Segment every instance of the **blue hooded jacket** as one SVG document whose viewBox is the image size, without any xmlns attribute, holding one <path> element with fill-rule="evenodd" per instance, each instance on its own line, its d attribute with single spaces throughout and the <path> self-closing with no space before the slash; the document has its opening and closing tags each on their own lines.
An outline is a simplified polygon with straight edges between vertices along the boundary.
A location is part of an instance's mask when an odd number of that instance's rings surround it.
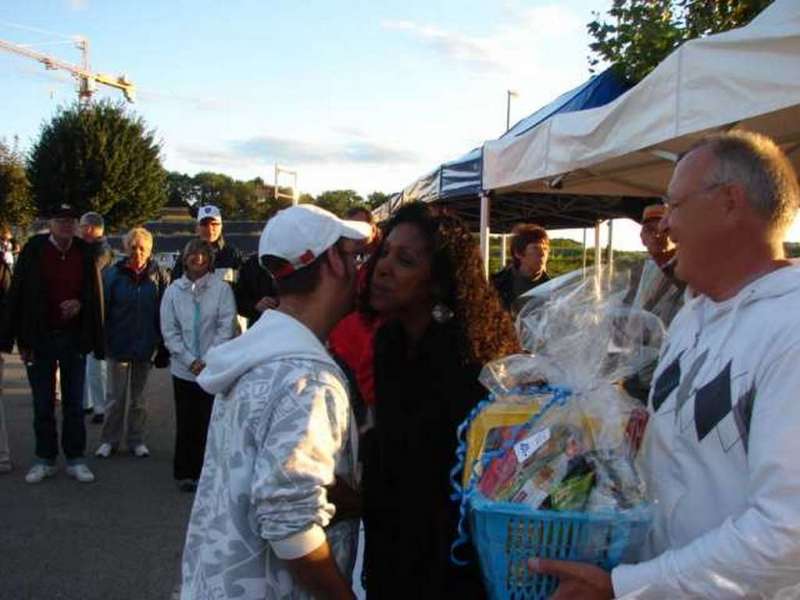
<svg viewBox="0 0 800 600">
<path fill-rule="evenodd" d="M 105 326 L 107 357 L 120 361 L 149 361 L 162 340 L 160 326 L 160 303 L 169 281 L 167 274 L 151 259 L 144 271 L 138 275 L 129 268 L 126 257 L 103 271 L 104 294 L 106 305 L 106 321 Z"/>
</svg>

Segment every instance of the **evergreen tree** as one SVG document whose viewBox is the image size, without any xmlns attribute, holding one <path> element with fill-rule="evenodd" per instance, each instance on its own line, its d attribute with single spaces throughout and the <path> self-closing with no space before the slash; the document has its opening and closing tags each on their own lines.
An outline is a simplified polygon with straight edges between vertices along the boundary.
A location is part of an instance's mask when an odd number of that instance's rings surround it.
<svg viewBox="0 0 800 600">
<path fill-rule="evenodd" d="M 106 101 L 95 104 L 85 105 L 76 104 L 60 109 L 52 121 L 43 125 L 40 136 L 31 153 L 28 165 L 28 173 L 36 206 L 45 213 L 48 208 L 61 203 L 69 203 L 81 211 L 96 211 L 103 215 L 109 228 L 113 230 L 125 229 L 156 217 L 167 200 L 166 172 L 161 164 L 160 147 L 152 130 L 148 130 L 142 119 L 127 113 L 123 105 Z"/>
<path fill-rule="evenodd" d="M 0 224 L 8 226 L 27 227 L 35 217 L 36 209 L 33 203 L 29 184 L 26 173 L 24 160 L 15 146 L 11 148 L 0 139 Z"/>
</svg>

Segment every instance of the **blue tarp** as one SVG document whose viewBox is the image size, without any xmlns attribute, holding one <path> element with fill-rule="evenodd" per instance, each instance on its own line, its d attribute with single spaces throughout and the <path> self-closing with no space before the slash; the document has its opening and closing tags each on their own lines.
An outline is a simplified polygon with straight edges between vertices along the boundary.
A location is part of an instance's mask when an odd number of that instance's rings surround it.
<svg viewBox="0 0 800 600">
<path fill-rule="evenodd" d="M 456 159 L 445 163 L 435 170 L 421 178 L 402 191 L 402 202 L 444 200 L 478 195 L 482 188 L 482 146 Z M 557 113 L 567 113 L 601 106 L 613 100 L 630 88 L 609 68 L 602 73 L 594 76 L 581 85 L 563 94 L 545 106 L 519 121 L 500 137 L 522 135 Z"/>
</svg>

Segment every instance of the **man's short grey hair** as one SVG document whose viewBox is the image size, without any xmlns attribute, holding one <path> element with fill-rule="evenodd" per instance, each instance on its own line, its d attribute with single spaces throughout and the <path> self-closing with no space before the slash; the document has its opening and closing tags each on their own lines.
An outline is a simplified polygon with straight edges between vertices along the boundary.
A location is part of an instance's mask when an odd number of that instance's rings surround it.
<svg viewBox="0 0 800 600">
<path fill-rule="evenodd" d="M 85 212 L 81 217 L 79 223 L 81 225 L 88 225 L 97 227 L 104 228 L 104 221 L 103 216 L 96 212 Z"/>
<path fill-rule="evenodd" d="M 708 148 L 717 160 L 714 168 L 708 176 L 709 184 L 739 183 L 744 186 L 749 201 L 754 210 L 768 222 L 774 231 L 783 232 L 791 225 L 800 207 L 800 186 L 797 179 L 797 175 L 789 159 L 773 140 L 766 136 L 751 132 L 738 130 L 709 136 L 699 141 L 690 151 L 700 148 Z"/>
</svg>

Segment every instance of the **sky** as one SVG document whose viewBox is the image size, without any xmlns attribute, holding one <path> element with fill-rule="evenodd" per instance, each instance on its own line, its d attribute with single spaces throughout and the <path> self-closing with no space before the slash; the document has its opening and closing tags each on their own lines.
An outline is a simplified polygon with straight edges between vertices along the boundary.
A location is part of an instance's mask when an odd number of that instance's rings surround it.
<svg viewBox="0 0 800 600">
<path fill-rule="evenodd" d="M 506 90 L 518 92 L 511 102 L 511 124 L 589 78 L 587 22 L 610 7 L 611 0 L 387 0 L 379 2 L 338 0 L 3 0 L 0 4 L 0 38 L 76 64 L 81 60 L 73 38 L 79 35 L 89 40 L 91 68 L 96 72 L 126 76 L 137 85 L 137 102 L 131 107 L 157 133 L 166 169 L 192 174 L 205 170 L 225 173 L 240 180 L 260 176 L 273 183 L 275 163 L 296 172 L 299 191 L 315 194 L 332 189 L 353 188 L 361 194 L 398 191 L 435 167 L 503 133 L 506 123 Z M 0 137 L 8 142 L 17 137 L 23 151 L 30 148 L 44 122 L 76 98 L 74 81 L 65 72 L 49 71 L 31 59 L 0 51 Z M 636 224 L 621 221 L 614 229 L 615 247 L 641 250 Z M 122 98 L 120 92 L 100 86 L 96 97 Z"/>
</svg>

